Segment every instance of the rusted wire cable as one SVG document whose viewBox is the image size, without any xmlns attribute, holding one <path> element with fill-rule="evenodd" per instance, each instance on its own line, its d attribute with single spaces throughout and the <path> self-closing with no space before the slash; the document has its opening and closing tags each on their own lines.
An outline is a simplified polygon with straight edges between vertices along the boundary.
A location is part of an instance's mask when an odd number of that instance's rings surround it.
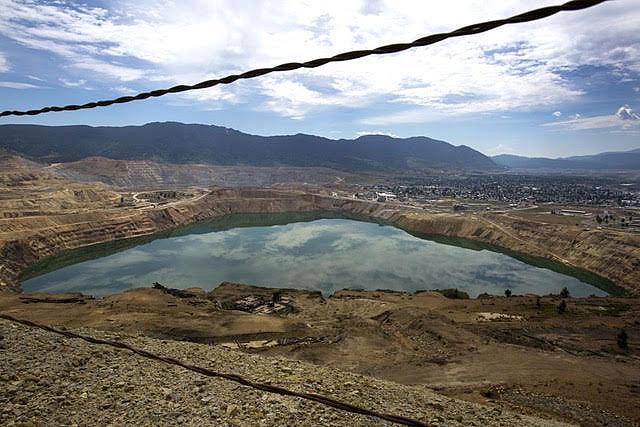
<svg viewBox="0 0 640 427">
<path fill-rule="evenodd" d="M 32 116 L 50 112 L 71 111 L 101 107 L 158 97 L 168 94 L 208 88 L 222 84 L 229 84 L 242 79 L 250 79 L 275 72 L 289 71 L 304 68 L 316 68 L 332 62 L 339 62 L 352 60 L 372 55 L 379 55 L 395 53 L 409 49 L 434 44 L 449 38 L 478 34 L 508 24 L 529 22 L 545 18 L 562 11 L 572 11 L 584 9 L 600 4 L 608 0 L 572 0 L 561 5 L 549 6 L 529 11 L 509 18 L 490 21 L 469 25 L 447 33 L 438 33 L 420 38 L 410 43 L 399 43 L 382 46 L 374 49 L 350 51 L 330 57 L 320 58 L 305 62 L 294 62 L 282 64 L 271 68 L 258 68 L 239 74 L 234 74 L 218 79 L 207 80 L 193 85 L 179 85 L 166 89 L 160 89 L 131 96 L 125 96 L 113 99 L 97 101 L 79 105 L 53 106 L 28 111 L 10 110 L 0 112 L 0 117 L 7 116 Z"/>
<path fill-rule="evenodd" d="M 296 397 L 312 401 L 344 411 L 373 417 L 398 424 L 409 426 L 424 427 L 428 424 L 411 418 L 397 415 L 381 413 L 346 402 L 332 398 L 312 393 L 299 392 L 287 389 L 283 387 L 253 381 L 236 374 L 218 372 L 210 369 L 197 366 L 169 357 L 163 356 L 135 347 L 123 342 L 113 341 L 87 336 L 22 319 L 16 318 L 5 313 L 0 313 L 0 318 L 27 326 L 37 328 L 73 339 L 80 339 L 93 344 L 106 345 L 117 348 L 130 351 L 143 357 L 174 365 L 206 376 L 220 378 L 235 382 L 252 388 L 276 394 Z"/>
</svg>

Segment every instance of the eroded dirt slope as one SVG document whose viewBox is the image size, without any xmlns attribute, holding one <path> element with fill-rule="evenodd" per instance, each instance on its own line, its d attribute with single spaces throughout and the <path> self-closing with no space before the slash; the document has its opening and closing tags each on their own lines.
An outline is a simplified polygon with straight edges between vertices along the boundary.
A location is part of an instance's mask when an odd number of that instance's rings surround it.
<svg viewBox="0 0 640 427">
<path fill-rule="evenodd" d="M 113 186 L 127 188 L 165 188 L 190 186 L 221 187 L 246 186 L 266 186 L 281 183 L 309 183 L 323 185 L 329 185 L 357 179 L 355 174 L 319 167 L 289 167 L 224 166 L 205 164 L 175 164 L 163 163 L 146 160 L 117 160 L 101 157 L 89 157 L 76 162 L 58 163 L 48 169 L 57 175 L 75 180 L 106 183 Z"/>
<path fill-rule="evenodd" d="M 0 311 L 17 317 L 73 329 L 86 327 L 121 334 L 192 342 L 264 356 L 297 360 L 323 367 L 345 370 L 407 385 L 420 385 L 456 398 L 492 406 L 491 412 L 509 411 L 590 426 L 607 425 L 625 426 L 640 422 L 637 402 L 640 391 L 640 305 L 636 298 L 568 298 L 566 313 L 558 314 L 559 297 L 514 296 L 479 299 L 448 299 L 437 293 L 425 292 L 413 295 L 395 292 L 365 291 L 341 291 L 326 299 L 315 292 L 263 288 L 225 283 L 209 292 L 201 290 L 138 289 L 100 299 L 93 299 L 78 295 L 61 295 L 0 293 Z M 617 343 L 618 332 L 623 329 L 628 333 L 627 349 L 620 348 Z M 305 372 L 315 370 L 306 364 Z"/>
<path fill-rule="evenodd" d="M 324 425 L 339 426 L 392 425 L 377 418 L 349 413 L 297 398 L 268 393 L 221 379 L 213 379 L 164 363 L 142 358 L 129 352 L 66 338 L 47 332 L 0 320 L 0 362 L 3 367 L 0 377 L 0 421 L 4 425 L 45 424 L 68 425 L 124 424 L 133 425 Z M 255 381 L 266 382 L 299 391 L 323 394 L 378 411 L 414 418 L 426 423 L 445 423 L 449 425 L 561 425 L 553 421 L 501 411 L 493 411 L 487 407 L 438 395 L 420 386 L 407 386 L 328 368 L 323 368 L 285 359 L 258 357 L 219 347 L 172 341 L 163 341 L 137 336 L 105 334 L 99 331 L 83 329 L 81 333 L 123 341 L 151 352 L 215 370 L 237 374 Z"/>
</svg>

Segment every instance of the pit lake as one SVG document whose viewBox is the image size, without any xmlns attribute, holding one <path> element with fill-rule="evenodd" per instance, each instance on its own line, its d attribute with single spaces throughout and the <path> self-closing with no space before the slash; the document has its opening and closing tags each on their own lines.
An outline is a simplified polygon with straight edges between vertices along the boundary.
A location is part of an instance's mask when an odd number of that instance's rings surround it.
<svg viewBox="0 0 640 427">
<path fill-rule="evenodd" d="M 131 288 L 151 286 L 154 281 L 175 288 L 201 287 L 208 290 L 225 281 L 272 287 L 302 288 L 321 291 L 326 295 L 343 288 L 397 290 L 413 292 L 417 290 L 457 288 L 474 297 L 482 293 L 502 295 L 507 288 L 515 294 L 534 293 L 540 295 L 559 292 L 565 286 L 573 296 L 606 295 L 611 283 L 587 272 L 540 260 L 503 252 L 468 241 L 414 235 L 393 226 L 343 218 L 328 218 L 325 213 L 235 215 L 190 226 L 162 235 L 98 245 L 66 252 L 38 263 L 23 274 L 21 286 L 25 292 L 80 292 L 96 296 L 111 294 Z"/>
</svg>

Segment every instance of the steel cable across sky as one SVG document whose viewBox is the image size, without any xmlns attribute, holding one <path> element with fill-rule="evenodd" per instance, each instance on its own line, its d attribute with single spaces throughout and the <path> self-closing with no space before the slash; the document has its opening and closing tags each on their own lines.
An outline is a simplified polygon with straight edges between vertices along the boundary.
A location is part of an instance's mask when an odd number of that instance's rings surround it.
<svg viewBox="0 0 640 427">
<path fill-rule="evenodd" d="M 268 74 L 306 68 L 316 68 L 332 62 L 340 62 L 353 60 L 372 55 L 381 55 L 395 53 L 414 48 L 431 45 L 453 37 L 458 37 L 482 33 L 501 26 L 534 21 L 548 17 L 563 11 L 573 11 L 585 9 L 609 0 L 573 0 L 563 4 L 545 7 L 533 10 L 504 19 L 483 22 L 469 25 L 447 33 L 437 33 L 426 36 L 409 43 L 400 43 L 387 45 L 368 50 L 358 50 L 341 53 L 331 57 L 319 58 L 304 62 L 293 62 L 281 64 L 270 68 L 258 68 L 239 74 L 233 74 L 217 79 L 206 80 L 196 84 L 190 85 L 181 84 L 170 88 L 150 91 L 131 96 L 125 96 L 113 99 L 96 101 L 78 105 L 52 106 L 30 110 L 8 110 L 0 112 L 0 117 L 13 116 L 32 116 L 51 112 L 72 111 L 102 107 L 162 96 L 169 94 L 208 88 L 224 84 L 230 84 L 238 80 L 254 78 Z"/>
</svg>

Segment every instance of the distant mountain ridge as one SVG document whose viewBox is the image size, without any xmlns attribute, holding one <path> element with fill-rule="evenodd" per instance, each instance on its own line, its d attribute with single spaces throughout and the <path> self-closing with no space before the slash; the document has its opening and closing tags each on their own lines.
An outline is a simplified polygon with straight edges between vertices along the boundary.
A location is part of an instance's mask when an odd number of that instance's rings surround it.
<svg viewBox="0 0 640 427">
<path fill-rule="evenodd" d="M 492 160 L 499 165 L 514 169 L 557 169 L 580 170 L 640 170 L 640 148 L 627 151 L 619 152 L 605 152 L 593 155 L 575 156 L 563 158 L 526 157 L 506 154 L 493 156 Z"/>
<path fill-rule="evenodd" d="M 231 129 L 212 125 L 186 124 L 170 122 L 134 126 L 114 127 L 15 125 L 0 125 L 0 147 L 38 160 L 52 162 L 70 162 L 93 156 L 99 156 L 120 160 L 149 160 L 173 163 L 206 163 L 218 165 L 283 166 L 318 166 L 350 171 L 377 171 L 400 172 L 436 169 L 471 170 L 494 170 L 501 169 L 489 157 L 467 146 L 455 146 L 446 142 L 424 137 L 415 137 L 402 139 L 381 135 L 366 135 L 353 140 L 333 140 L 317 136 L 302 134 L 266 137 L 247 134 Z"/>
</svg>

